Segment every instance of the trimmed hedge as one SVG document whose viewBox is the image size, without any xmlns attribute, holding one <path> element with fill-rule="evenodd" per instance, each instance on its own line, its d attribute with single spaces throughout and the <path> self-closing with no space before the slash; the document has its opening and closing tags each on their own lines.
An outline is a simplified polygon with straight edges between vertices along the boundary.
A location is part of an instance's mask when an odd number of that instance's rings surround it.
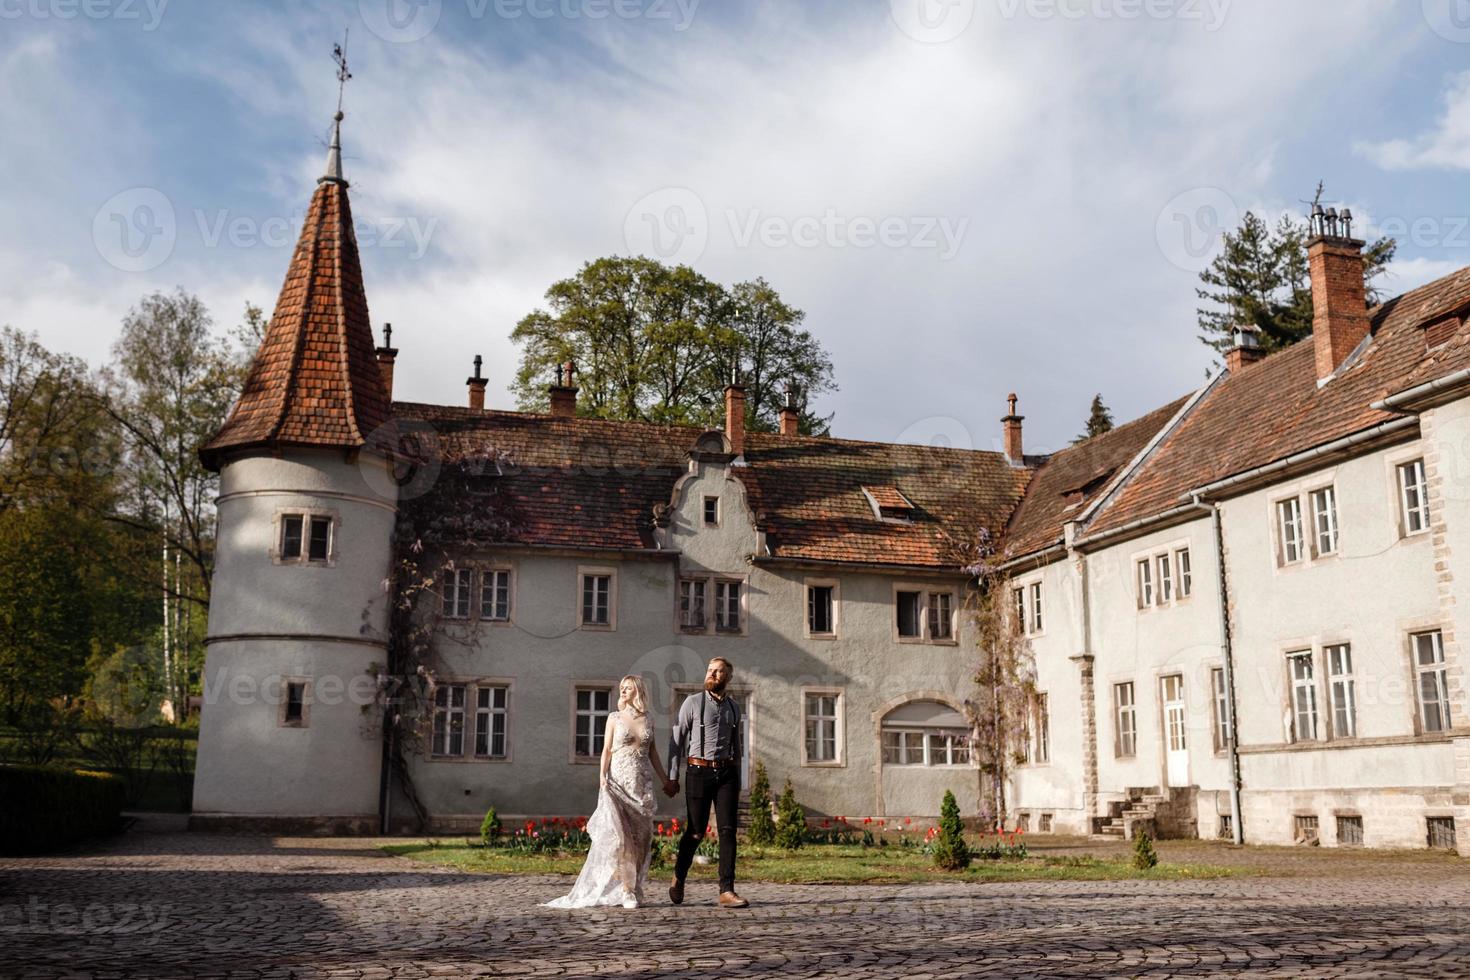
<svg viewBox="0 0 1470 980">
<path fill-rule="evenodd" d="M 112 833 L 118 829 L 125 798 L 125 784 L 121 778 L 107 773 L 29 766 L 0 766 L 0 853 L 19 854 L 50 850 L 87 837 Z"/>
</svg>

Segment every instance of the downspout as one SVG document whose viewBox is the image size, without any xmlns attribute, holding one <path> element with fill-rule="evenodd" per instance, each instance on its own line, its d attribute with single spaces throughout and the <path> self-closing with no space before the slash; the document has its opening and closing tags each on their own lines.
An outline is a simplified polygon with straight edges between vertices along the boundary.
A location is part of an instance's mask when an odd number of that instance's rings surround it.
<svg viewBox="0 0 1470 980">
<path fill-rule="evenodd" d="M 1244 842 L 1241 818 L 1241 780 L 1235 712 L 1235 698 L 1233 654 L 1228 615 L 1229 601 L 1220 504 L 1213 501 L 1209 506 L 1211 516 L 1218 576 L 1219 615 L 1223 678 L 1225 689 L 1225 716 L 1230 773 L 1230 809 L 1233 843 L 1240 846 Z M 1193 497 L 1196 504 L 1203 505 L 1197 492 Z"/>
</svg>

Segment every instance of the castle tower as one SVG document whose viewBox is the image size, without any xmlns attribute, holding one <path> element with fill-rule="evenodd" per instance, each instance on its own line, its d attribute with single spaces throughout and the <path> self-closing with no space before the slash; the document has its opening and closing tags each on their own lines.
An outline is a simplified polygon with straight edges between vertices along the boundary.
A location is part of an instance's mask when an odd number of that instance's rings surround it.
<svg viewBox="0 0 1470 980">
<path fill-rule="evenodd" d="M 374 732 L 372 665 L 387 663 L 388 601 L 381 584 L 389 574 L 397 495 L 385 446 L 391 415 L 389 396 L 375 354 L 346 182 L 342 175 L 338 111 L 325 175 L 319 180 L 270 323 L 239 399 L 221 430 L 198 451 L 205 466 L 221 473 L 217 555 L 210 610 L 194 801 L 195 825 L 282 824 L 309 817 L 344 831 L 377 828 L 382 742 Z"/>
</svg>

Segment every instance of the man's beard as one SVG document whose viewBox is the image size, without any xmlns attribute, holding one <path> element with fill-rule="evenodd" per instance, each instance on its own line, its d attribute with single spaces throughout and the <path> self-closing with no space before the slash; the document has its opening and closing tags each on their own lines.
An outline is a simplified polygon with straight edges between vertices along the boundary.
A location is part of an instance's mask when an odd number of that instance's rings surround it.
<svg viewBox="0 0 1470 980">
<path fill-rule="evenodd" d="M 728 684 L 728 677 L 722 680 L 707 678 L 704 686 L 707 691 L 716 694 L 723 694 Z"/>
</svg>

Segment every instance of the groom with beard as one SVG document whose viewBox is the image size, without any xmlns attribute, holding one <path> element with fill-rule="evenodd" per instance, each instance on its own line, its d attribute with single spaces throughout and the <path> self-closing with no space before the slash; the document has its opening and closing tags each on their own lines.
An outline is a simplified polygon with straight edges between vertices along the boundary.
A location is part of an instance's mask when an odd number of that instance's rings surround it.
<svg viewBox="0 0 1470 980">
<path fill-rule="evenodd" d="M 685 787 L 687 823 L 679 844 L 673 882 L 668 892 L 675 905 L 683 902 L 685 879 L 697 848 L 704 835 L 713 805 L 719 842 L 719 905 L 728 908 L 743 908 L 750 904 L 734 891 L 737 816 L 741 756 L 739 714 L 734 699 L 725 694 L 734 669 L 728 661 L 719 656 L 708 663 L 703 692 L 684 700 L 673 728 L 668 749 L 668 796 L 678 792 L 680 763 L 687 757 L 688 766 Z"/>
</svg>

